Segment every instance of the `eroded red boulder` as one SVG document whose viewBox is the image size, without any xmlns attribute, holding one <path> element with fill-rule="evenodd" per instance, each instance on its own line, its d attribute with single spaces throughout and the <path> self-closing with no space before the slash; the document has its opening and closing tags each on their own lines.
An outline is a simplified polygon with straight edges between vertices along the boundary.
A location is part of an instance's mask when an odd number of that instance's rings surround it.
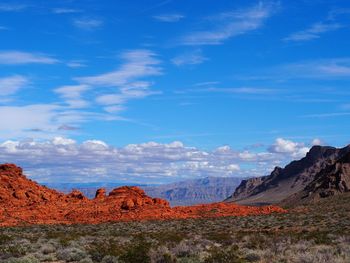
<svg viewBox="0 0 350 263">
<path fill-rule="evenodd" d="M 107 197 L 105 189 L 99 189 L 96 193 L 96 198 L 92 200 L 88 199 L 79 191 L 75 190 L 67 195 L 40 185 L 26 178 L 22 173 L 22 169 L 12 164 L 0 165 L 0 226 L 7 226 L 29 224 L 62 224 L 85 223 L 93 224 L 114 221 L 180 219 L 206 217 L 233 216 L 267 214 L 277 212 L 286 212 L 283 209 L 275 206 L 259 207 L 250 207 L 240 206 L 233 203 L 218 203 L 185 207 L 179 207 L 171 208 L 166 200 L 148 197 L 143 190 L 138 187 L 130 187 L 126 186 L 117 188 L 110 192 Z"/>
</svg>

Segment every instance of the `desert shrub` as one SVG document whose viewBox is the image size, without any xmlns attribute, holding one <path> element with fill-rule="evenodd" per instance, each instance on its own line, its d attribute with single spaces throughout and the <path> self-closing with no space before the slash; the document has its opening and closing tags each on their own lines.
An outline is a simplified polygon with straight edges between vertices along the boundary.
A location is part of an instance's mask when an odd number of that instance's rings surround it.
<svg viewBox="0 0 350 263">
<path fill-rule="evenodd" d="M 81 233 L 73 230 L 74 231 L 65 230 L 67 231 L 62 230 L 60 231 L 48 231 L 46 234 L 46 238 L 49 239 L 57 239 L 62 246 L 69 246 L 71 241 L 73 241 L 79 239 L 82 235 Z"/>
<path fill-rule="evenodd" d="M 251 250 L 245 255 L 244 259 L 249 262 L 257 262 L 261 260 L 262 256 L 262 254 L 263 254 L 261 250 Z"/>
<path fill-rule="evenodd" d="M 53 253 L 57 250 L 56 249 L 52 244 L 48 243 L 49 244 L 44 244 L 40 249 L 41 253 L 43 253 L 45 255 Z"/>
<path fill-rule="evenodd" d="M 40 262 L 51 262 L 55 260 L 56 258 L 54 254 L 47 254 L 45 255 L 39 252 L 37 252 L 33 254 Z"/>
<path fill-rule="evenodd" d="M 113 256 L 107 255 L 109 256 L 106 256 L 102 259 L 101 263 L 118 263 L 118 258 Z"/>
<path fill-rule="evenodd" d="M 25 256 L 27 252 L 26 248 L 24 247 L 13 244 L 9 244 L 8 246 L 1 247 L 0 250 L 0 255 L 5 258 L 13 257 L 18 258 L 22 256 Z"/>
<path fill-rule="evenodd" d="M 212 250 L 209 256 L 209 257 L 206 258 L 204 262 L 207 263 L 242 263 L 246 262 L 245 260 L 240 257 L 237 250 L 232 248 L 227 250 L 221 249 L 215 248 L 217 249 Z"/>
<path fill-rule="evenodd" d="M 153 263 L 172 263 L 177 262 L 176 259 L 176 257 L 170 252 L 168 248 L 164 246 L 160 246 L 160 247 L 150 249 L 149 253 L 150 261 Z"/>
<path fill-rule="evenodd" d="M 163 231 L 165 232 L 161 232 L 153 233 L 150 235 L 150 237 L 157 240 L 158 242 L 162 244 L 166 242 L 169 243 L 174 243 L 176 244 L 182 241 L 186 236 L 185 234 L 179 232 L 171 231 Z"/>
<path fill-rule="evenodd" d="M 232 239 L 232 235 L 228 232 L 210 232 L 206 234 L 205 237 L 210 240 L 215 241 L 215 242 L 227 245 L 231 244 L 233 240 Z"/>
<path fill-rule="evenodd" d="M 13 240 L 14 238 L 5 234 L 0 234 L 0 245 L 6 244 Z"/>
<path fill-rule="evenodd" d="M 4 261 L 6 263 L 40 263 L 40 261 L 34 257 L 32 256 L 24 256 L 26 257 L 16 258 L 10 258 Z"/>
<path fill-rule="evenodd" d="M 85 258 L 79 261 L 79 263 L 93 263 L 92 259 L 88 257 Z"/>
<path fill-rule="evenodd" d="M 124 250 L 123 249 L 120 245 L 115 242 L 111 240 L 103 242 L 94 242 L 90 244 L 89 245 L 87 249 L 88 254 L 89 254 L 93 261 L 100 262 L 101 262 L 104 257 L 109 256 L 117 257 L 121 255 L 122 254 Z"/>
<path fill-rule="evenodd" d="M 66 262 L 79 261 L 83 259 L 87 256 L 86 252 L 83 251 L 77 248 L 73 248 L 66 248 L 57 252 L 57 257 L 58 259 L 66 261 Z"/>
<path fill-rule="evenodd" d="M 213 246 L 212 242 L 208 240 L 199 238 L 195 240 L 184 240 L 175 246 L 169 249 L 177 258 L 189 258 L 197 255 L 202 251 L 209 247 Z"/>
<path fill-rule="evenodd" d="M 150 249 L 150 243 L 147 242 L 143 240 L 139 240 L 134 244 L 127 248 L 126 250 L 119 258 L 122 262 L 129 263 L 151 263 L 150 258 L 148 254 Z"/>
</svg>

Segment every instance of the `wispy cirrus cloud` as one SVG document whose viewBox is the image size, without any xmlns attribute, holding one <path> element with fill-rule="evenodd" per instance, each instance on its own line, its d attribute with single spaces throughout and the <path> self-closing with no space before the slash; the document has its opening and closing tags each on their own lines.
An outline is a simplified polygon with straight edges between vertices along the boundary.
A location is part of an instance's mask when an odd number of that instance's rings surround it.
<svg viewBox="0 0 350 263">
<path fill-rule="evenodd" d="M 295 63 L 289 64 L 281 67 L 282 71 L 285 71 L 285 73 L 290 75 L 290 77 L 309 78 L 346 78 L 350 77 L 350 58 L 334 58 L 332 59 L 325 59 L 313 60 Z"/>
<path fill-rule="evenodd" d="M 350 78 L 350 58 L 346 57 L 342 57 L 338 58 L 316 59 L 311 60 L 299 61 L 293 63 L 283 64 L 276 66 L 268 68 L 263 69 L 255 73 L 252 73 L 248 76 L 235 76 L 238 78 L 245 80 L 264 80 L 285 81 L 283 82 L 294 79 L 346 79 Z"/>
<path fill-rule="evenodd" d="M 276 89 L 260 88 L 254 87 L 250 87 L 230 88 L 219 88 L 211 87 L 213 88 L 207 88 L 202 90 L 204 91 L 216 93 L 222 93 L 241 94 L 250 94 L 254 95 L 269 94 L 276 93 L 277 91 Z"/>
<path fill-rule="evenodd" d="M 194 88 L 176 91 L 177 94 L 198 93 L 216 93 L 221 94 L 219 93 L 227 94 L 248 95 L 260 95 L 273 94 L 278 92 L 280 90 L 276 89 L 267 88 L 259 87 L 245 87 L 225 88 L 213 86 L 210 81 L 208 85 L 201 85 Z"/>
<path fill-rule="evenodd" d="M 98 29 L 102 27 L 104 23 L 103 21 L 99 19 L 87 18 L 78 18 L 73 20 L 73 25 L 77 28 L 84 30 L 88 30 L 89 31 Z"/>
<path fill-rule="evenodd" d="M 307 118 L 332 118 L 337 117 L 350 116 L 350 112 L 332 112 L 328 113 L 323 113 L 307 114 L 300 117 Z"/>
<path fill-rule="evenodd" d="M 198 49 L 190 52 L 186 52 L 179 55 L 173 58 L 171 61 L 174 65 L 178 66 L 191 65 L 195 65 L 200 64 L 208 60 L 202 53 L 202 51 Z"/>
<path fill-rule="evenodd" d="M 86 62 L 81 60 L 74 60 L 67 62 L 66 65 L 71 68 L 82 68 L 87 66 Z"/>
<path fill-rule="evenodd" d="M 59 60 L 54 58 L 51 56 L 45 54 L 37 53 L 24 52 L 22 51 L 9 50 L 7 51 L 0 51 L 0 64 L 11 65 L 32 64 L 55 64 L 59 62 Z"/>
<path fill-rule="evenodd" d="M 28 78 L 24 76 L 18 75 L 14 75 L 12 76 L 0 78 L 0 98 L 5 96 L 12 95 L 19 91 L 21 89 L 26 87 L 30 82 Z"/>
<path fill-rule="evenodd" d="M 26 77 L 20 75 L 16 75 L 8 77 L 0 78 L 0 98 L 5 106 L 0 106 L 0 116 L 5 116 L 1 119 L 6 122 L 6 126 L 0 130 L 0 138 L 8 138 L 39 137 L 48 138 L 66 131 L 72 131 L 69 129 L 60 129 L 59 127 L 79 127 L 82 123 L 92 121 L 101 120 L 105 121 L 126 120 L 119 115 L 123 111 L 127 108 L 126 104 L 131 100 L 144 98 L 156 94 L 160 92 L 151 89 L 153 82 L 147 79 L 162 74 L 161 61 L 158 59 L 156 54 L 148 50 L 130 50 L 121 54 L 122 62 L 118 69 L 107 73 L 91 76 L 75 78 L 76 84 L 66 85 L 58 87 L 52 91 L 57 95 L 56 101 L 50 103 L 37 104 L 33 102 L 25 105 L 8 105 L 9 97 L 28 85 L 29 81 Z M 33 57 L 27 53 L 19 59 L 16 52 L 8 56 L 3 56 L 2 62 L 0 53 L 0 64 L 53 63 L 57 60 L 51 61 L 49 57 Z M 100 113 L 100 109 L 105 111 Z"/>
<path fill-rule="evenodd" d="M 157 15 L 153 16 L 154 19 L 162 22 L 166 22 L 171 23 L 178 22 L 183 19 L 185 18 L 185 16 L 181 14 L 164 14 L 160 15 Z"/>
<path fill-rule="evenodd" d="M 180 39 L 180 44 L 185 45 L 218 45 L 229 39 L 261 28 L 264 24 L 266 20 L 274 14 L 278 8 L 278 4 L 274 3 L 269 3 L 259 2 L 258 4 L 249 8 L 231 11 L 215 15 L 209 18 L 209 20 L 214 21 L 217 26 L 212 27 L 212 29 L 192 32 Z"/>
<path fill-rule="evenodd" d="M 5 3 L 0 3 L 0 12 L 14 12 L 21 11 L 27 8 L 28 6 L 23 4 L 19 4 Z"/>
<path fill-rule="evenodd" d="M 123 105 L 132 99 L 140 99 L 155 94 L 159 94 L 159 92 L 150 89 L 152 82 L 144 80 L 146 78 L 163 74 L 160 65 L 161 61 L 157 58 L 156 54 L 149 50 L 133 50 L 122 53 L 121 58 L 125 61 L 117 70 L 102 74 L 93 76 L 75 78 L 79 83 L 93 87 L 105 88 L 114 87 L 116 91 L 112 92 L 109 88 L 107 93 L 97 95 L 96 102 L 101 105 L 105 105 L 107 111 L 118 111 L 124 108 Z"/>
<path fill-rule="evenodd" d="M 82 94 L 90 89 L 91 88 L 87 85 L 73 85 L 69 86 L 63 86 L 56 89 L 55 90 L 56 93 L 60 95 L 71 108 L 84 108 L 88 106 L 89 106 L 89 104 L 87 100 L 82 99 Z"/>
<path fill-rule="evenodd" d="M 52 11 L 55 14 L 69 14 L 80 13 L 83 11 L 79 9 L 67 8 L 53 8 Z"/>
<path fill-rule="evenodd" d="M 321 35 L 328 32 L 335 31 L 339 29 L 345 27 L 341 24 L 337 23 L 326 23 L 320 22 L 314 24 L 308 28 L 304 30 L 293 33 L 284 39 L 284 41 L 295 41 L 293 42 L 302 41 L 307 41 L 316 39 L 321 37 Z"/>
</svg>

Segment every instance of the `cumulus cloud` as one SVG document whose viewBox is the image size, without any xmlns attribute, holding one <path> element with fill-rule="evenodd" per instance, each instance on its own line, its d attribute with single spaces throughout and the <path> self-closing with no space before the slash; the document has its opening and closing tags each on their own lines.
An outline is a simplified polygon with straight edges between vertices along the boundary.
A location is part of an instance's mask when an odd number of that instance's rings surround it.
<svg viewBox="0 0 350 263">
<path fill-rule="evenodd" d="M 0 143 L 0 159 L 7 162 L 14 162 L 24 167 L 26 172 L 31 175 L 34 179 L 47 182 L 67 181 L 74 182 L 104 181 L 117 182 L 123 181 L 148 183 L 157 182 L 163 182 L 185 178 L 209 176 L 255 176 L 264 175 L 272 170 L 273 166 L 282 164 L 303 157 L 308 149 L 303 143 L 294 142 L 280 138 L 265 151 L 260 152 L 240 151 L 234 150 L 228 146 L 219 147 L 211 151 L 207 151 L 193 147 L 186 146 L 180 141 L 165 143 L 150 142 L 138 144 L 131 144 L 118 148 L 112 146 L 100 140 L 88 140 L 80 143 L 68 138 L 56 137 L 50 140 L 42 141 L 28 140 L 16 141 L 10 140 Z"/>
<path fill-rule="evenodd" d="M 287 154 L 291 156 L 296 158 L 300 158 L 304 156 L 309 151 L 309 147 L 306 147 L 304 143 L 301 143 L 295 142 L 281 138 L 277 138 L 275 142 L 269 149 L 271 152 L 276 153 Z"/>
<path fill-rule="evenodd" d="M 48 55 L 37 53 L 32 53 L 19 51 L 15 51 L 9 50 L 11 51 L 0 51 L 0 64 L 12 65 L 29 64 L 55 64 L 59 62 L 60 61 Z"/>
<path fill-rule="evenodd" d="M 38 179 L 43 179 L 40 174 L 35 174 L 38 170 L 46 169 L 44 175 L 51 175 L 50 181 L 61 180 L 87 180 L 86 173 L 90 171 L 90 175 L 93 180 L 120 180 L 125 177 L 131 180 L 143 180 L 153 178 L 164 180 L 168 177 L 190 177 L 202 175 L 213 175 L 228 176 L 233 175 L 241 169 L 238 164 L 229 159 L 216 161 L 213 154 L 191 147 L 186 147 L 180 142 L 174 142 L 167 144 L 160 144 L 155 142 L 151 142 L 140 144 L 133 144 L 120 148 L 113 147 L 100 140 L 90 140 L 80 143 L 68 138 L 57 137 L 48 141 L 35 141 L 31 140 L 17 141 L 6 141 L 0 144 L 0 159 L 15 162 L 24 166 L 28 172 Z M 103 178 L 96 178 L 95 169 L 104 170 Z"/>
<path fill-rule="evenodd" d="M 192 32 L 181 39 L 181 43 L 185 45 L 215 45 L 222 44 L 226 40 L 236 36 L 244 34 L 262 27 L 267 19 L 275 12 L 277 5 L 272 3 L 268 3 L 258 2 L 260 3 L 252 7 L 246 9 L 236 10 L 229 12 L 218 14 L 209 18 L 209 20 L 214 21 L 217 26 L 210 30 L 196 31 Z"/>
<path fill-rule="evenodd" d="M 320 139 L 316 138 L 312 140 L 312 145 L 322 145 L 323 143 L 324 142 Z"/>
</svg>

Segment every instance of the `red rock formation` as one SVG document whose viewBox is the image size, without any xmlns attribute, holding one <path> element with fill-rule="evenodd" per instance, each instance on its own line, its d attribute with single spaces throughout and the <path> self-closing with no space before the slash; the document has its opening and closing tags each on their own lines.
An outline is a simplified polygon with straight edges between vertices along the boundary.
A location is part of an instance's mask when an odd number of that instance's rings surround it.
<svg viewBox="0 0 350 263">
<path fill-rule="evenodd" d="M 91 200 L 87 198 L 80 192 L 76 190 L 67 195 L 61 193 L 38 184 L 26 178 L 22 173 L 22 169 L 12 164 L 4 164 L 0 166 L 0 226 L 4 226 L 34 224 L 62 224 L 85 223 L 91 224 L 114 221 L 182 219 L 189 218 L 250 215 L 267 214 L 274 212 L 285 212 L 285 210 L 275 206 L 259 207 L 247 207 L 234 204 L 215 203 L 213 204 L 171 208 L 168 202 L 162 199 L 148 197 L 143 190 L 137 187 L 122 187 L 114 189 L 107 197 L 104 189 L 99 189 L 96 193 L 96 198 Z"/>
</svg>

